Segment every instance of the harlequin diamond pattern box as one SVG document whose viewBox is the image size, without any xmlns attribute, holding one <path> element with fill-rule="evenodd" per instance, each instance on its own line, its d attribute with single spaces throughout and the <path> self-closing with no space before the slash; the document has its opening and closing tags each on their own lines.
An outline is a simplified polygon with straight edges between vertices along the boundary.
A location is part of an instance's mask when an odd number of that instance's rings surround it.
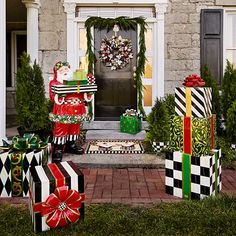
<svg viewBox="0 0 236 236">
<path fill-rule="evenodd" d="M 30 212 L 32 219 L 33 227 L 35 232 L 47 231 L 53 228 L 65 226 L 70 223 L 74 223 L 78 220 L 84 217 L 84 202 L 85 198 L 84 191 L 84 175 L 73 162 L 69 161 L 67 162 L 55 163 L 51 163 L 44 167 L 40 166 L 30 167 Z"/>
<path fill-rule="evenodd" d="M 50 147 L 46 147 L 45 149 L 32 151 L 28 152 L 18 151 L 8 151 L 0 153 L 0 197 L 28 197 L 29 181 L 29 170 L 30 166 L 42 165 L 47 163 L 48 158 L 50 150 Z"/>
<path fill-rule="evenodd" d="M 166 172 L 165 183 L 166 193 L 173 195 L 177 197 L 190 199 L 202 199 L 206 197 L 211 195 L 215 195 L 222 189 L 221 172 L 221 150 L 214 150 L 214 152 L 212 155 L 204 156 L 190 156 L 192 155 L 182 153 L 178 151 L 167 153 L 165 163 L 165 168 Z"/>
</svg>

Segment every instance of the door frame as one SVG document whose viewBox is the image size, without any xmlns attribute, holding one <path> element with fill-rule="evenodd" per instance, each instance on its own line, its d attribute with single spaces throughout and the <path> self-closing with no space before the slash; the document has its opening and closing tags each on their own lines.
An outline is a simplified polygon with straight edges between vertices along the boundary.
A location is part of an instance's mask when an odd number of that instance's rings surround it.
<svg viewBox="0 0 236 236">
<path fill-rule="evenodd" d="M 144 0 L 137 5 L 136 0 L 119 0 L 115 1 L 111 0 L 105 0 L 99 1 L 99 5 L 95 0 L 64 0 L 64 9 L 67 16 L 67 61 L 69 61 L 71 65 L 72 70 L 75 70 L 77 67 L 78 57 L 82 56 L 77 53 L 74 53 L 78 51 L 78 25 L 83 24 L 88 18 L 80 18 L 76 16 L 76 7 L 86 7 L 84 6 L 102 7 L 103 6 L 116 8 L 117 7 L 137 7 L 144 6 L 153 7 L 155 11 L 155 17 L 145 19 L 147 23 L 153 24 L 153 39 L 154 45 L 153 52 L 154 50 L 153 62 L 152 97 L 152 107 L 154 104 L 154 102 L 157 97 L 164 97 L 164 50 L 165 46 L 164 37 L 164 15 L 166 11 L 168 4 L 168 0 Z M 146 112 L 151 112 L 151 105 L 150 107 L 144 108 Z M 139 48 L 136 49 L 139 50 Z"/>
<path fill-rule="evenodd" d="M 12 31 L 11 34 L 11 87 L 7 87 L 7 90 L 10 91 L 15 90 L 16 82 L 17 64 L 17 36 L 20 35 L 27 35 L 27 32 L 23 30 L 22 31 L 18 30 L 19 31 Z"/>
</svg>

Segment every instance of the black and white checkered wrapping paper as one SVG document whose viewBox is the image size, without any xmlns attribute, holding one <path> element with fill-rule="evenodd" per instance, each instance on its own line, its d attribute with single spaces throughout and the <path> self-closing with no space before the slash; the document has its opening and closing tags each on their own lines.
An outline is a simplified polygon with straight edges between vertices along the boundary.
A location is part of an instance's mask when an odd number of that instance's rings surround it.
<svg viewBox="0 0 236 236">
<path fill-rule="evenodd" d="M 54 192 L 56 184 L 55 184 L 57 180 L 55 178 L 47 166 L 41 167 L 43 166 L 37 166 L 30 168 L 30 179 L 29 177 L 30 185 L 30 192 L 31 194 L 29 202 L 30 212 L 33 225 L 33 228 L 36 233 L 39 232 L 50 230 L 50 227 L 46 223 L 47 216 L 42 217 L 40 212 L 35 213 L 33 210 L 33 205 L 36 203 L 40 203 L 44 202 L 50 194 Z M 61 162 L 56 164 L 62 173 L 65 179 L 66 185 L 71 189 L 78 191 L 80 194 L 84 192 L 84 176 L 83 174 L 72 161 Z M 79 210 L 81 215 L 79 219 L 84 218 L 84 204 L 83 202 Z"/>
<path fill-rule="evenodd" d="M 196 117 L 203 118 L 208 117 L 212 115 L 212 95 L 211 88 L 207 87 L 191 87 L 191 109 L 192 117 Z M 185 116 L 186 114 L 186 87 L 178 87 L 176 88 L 175 89 L 175 115 L 180 116 Z"/>
<path fill-rule="evenodd" d="M 51 87 L 53 93 L 60 94 L 77 93 L 78 93 L 78 86 L 72 85 L 54 85 L 56 86 L 52 86 L 52 89 Z M 91 84 L 87 85 L 80 85 L 79 88 L 79 92 L 83 93 L 88 92 L 96 92 L 97 90 L 97 85 L 95 84 Z"/>
<path fill-rule="evenodd" d="M 157 153 L 161 152 L 163 149 L 167 148 L 168 144 L 168 142 L 158 142 L 152 141 L 151 143 L 153 151 Z"/>
<path fill-rule="evenodd" d="M 21 171 L 23 190 L 22 194 L 19 196 L 25 197 L 29 196 L 29 170 L 30 166 L 42 165 L 46 158 L 45 155 L 49 155 L 50 151 L 46 148 L 45 150 L 36 151 L 32 151 L 28 153 L 23 153 L 22 162 L 22 169 L 17 171 Z M 11 155 L 13 155 L 14 154 L 7 152 L 5 152 L 0 154 L 0 197 L 12 197 L 12 184 L 13 182 L 11 170 Z"/>
<path fill-rule="evenodd" d="M 217 182 L 218 190 L 221 191 L 222 187 L 221 172 L 222 174 L 221 165 L 221 150 L 213 150 L 218 153 L 219 159 L 218 157 L 217 170 L 218 174 L 216 180 L 215 169 L 215 153 L 211 156 L 207 156 L 195 157 L 191 156 L 191 199 L 196 199 L 200 200 L 208 196 L 215 195 L 216 193 L 215 187 Z M 177 197 L 183 198 L 182 188 L 183 184 L 182 171 L 182 153 L 178 151 L 166 154 L 165 167 L 166 174 L 165 177 L 165 183 L 166 193 L 173 195 Z"/>
</svg>

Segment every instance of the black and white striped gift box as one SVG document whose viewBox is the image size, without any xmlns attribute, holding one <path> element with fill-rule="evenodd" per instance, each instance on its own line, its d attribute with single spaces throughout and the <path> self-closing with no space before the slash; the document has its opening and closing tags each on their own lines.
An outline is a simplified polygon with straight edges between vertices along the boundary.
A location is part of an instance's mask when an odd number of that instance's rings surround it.
<svg viewBox="0 0 236 236">
<path fill-rule="evenodd" d="M 52 86 L 52 89 L 51 87 L 53 93 L 60 94 L 76 93 L 81 92 L 83 93 L 88 92 L 96 92 L 97 90 L 97 85 L 95 84 L 88 84 L 86 85 L 81 85 L 80 84 L 79 89 L 78 91 L 78 86 L 76 85 L 58 85 Z"/>
<path fill-rule="evenodd" d="M 42 167 L 43 166 L 37 166 L 30 168 L 30 211 L 32 219 L 34 231 L 39 232 L 50 230 L 50 227 L 46 223 L 47 216 L 42 217 L 40 212 L 34 212 L 34 206 L 41 203 L 45 202 L 49 195 L 54 192 L 55 188 L 59 186 L 59 184 L 63 183 L 71 189 L 78 191 L 80 194 L 84 194 L 84 175 L 77 167 L 73 162 L 69 161 L 67 162 L 63 162 L 55 164 L 56 163 L 51 163 L 46 166 Z M 84 218 L 84 204 L 83 202 L 79 210 L 81 215 L 79 219 Z M 61 177 L 57 179 L 57 173 L 59 172 Z"/>
<path fill-rule="evenodd" d="M 212 95 L 211 88 L 207 87 L 179 87 L 175 88 L 175 115 L 180 116 L 184 116 L 188 115 L 189 116 L 186 112 L 186 89 L 190 89 L 191 91 L 191 116 L 194 117 L 204 118 L 212 115 Z"/>
</svg>

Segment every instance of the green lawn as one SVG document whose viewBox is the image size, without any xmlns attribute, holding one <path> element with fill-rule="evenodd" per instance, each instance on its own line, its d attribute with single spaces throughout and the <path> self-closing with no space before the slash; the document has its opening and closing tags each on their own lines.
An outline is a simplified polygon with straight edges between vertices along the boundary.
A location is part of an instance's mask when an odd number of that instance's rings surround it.
<svg viewBox="0 0 236 236">
<path fill-rule="evenodd" d="M 73 235 L 156 235 L 211 235 L 236 235 L 236 198 L 221 196 L 223 197 L 212 198 L 202 201 L 185 201 L 177 203 L 165 204 L 161 204 L 150 207 L 132 207 L 124 205 L 113 205 L 109 204 L 101 205 L 94 205 L 86 207 L 86 215 L 84 221 L 64 228 L 49 231 L 38 234 L 41 235 L 62 235 L 66 236 Z M 28 209 L 22 205 L 0 205 L 0 235 L 4 236 L 11 235 L 17 236 L 22 235 L 34 235 L 31 224 Z"/>
</svg>

